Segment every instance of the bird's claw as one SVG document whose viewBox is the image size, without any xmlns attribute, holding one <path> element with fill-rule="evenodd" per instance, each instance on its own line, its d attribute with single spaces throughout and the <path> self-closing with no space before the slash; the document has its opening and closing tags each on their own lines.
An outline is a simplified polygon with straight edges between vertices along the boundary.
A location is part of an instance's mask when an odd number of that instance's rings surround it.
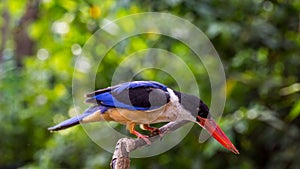
<svg viewBox="0 0 300 169">
<path fill-rule="evenodd" d="M 161 132 L 158 128 L 152 131 L 151 132 L 150 137 L 154 136 L 159 135 L 161 141 L 164 135 L 165 134 L 161 133 Z"/>
<path fill-rule="evenodd" d="M 143 135 L 142 134 L 137 137 L 143 139 L 149 146 L 152 142 L 149 140 L 149 136 Z"/>
<path fill-rule="evenodd" d="M 146 135 L 144 135 L 138 132 L 134 132 L 134 133 L 137 137 L 143 139 L 149 146 L 152 142 L 148 139 L 150 137 Z"/>
</svg>

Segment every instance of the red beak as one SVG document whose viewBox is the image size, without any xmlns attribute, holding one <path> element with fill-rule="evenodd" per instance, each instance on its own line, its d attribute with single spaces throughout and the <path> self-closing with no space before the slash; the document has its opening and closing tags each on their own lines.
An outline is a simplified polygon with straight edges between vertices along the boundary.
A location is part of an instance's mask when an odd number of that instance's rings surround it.
<svg viewBox="0 0 300 169">
<path fill-rule="evenodd" d="M 239 152 L 232 143 L 222 130 L 216 123 L 212 118 L 203 118 L 199 116 L 197 116 L 197 117 L 199 121 L 199 125 L 203 127 L 205 129 L 221 144 L 226 148 L 232 152 L 236 154 L 239 154 Z"/>
</svg>

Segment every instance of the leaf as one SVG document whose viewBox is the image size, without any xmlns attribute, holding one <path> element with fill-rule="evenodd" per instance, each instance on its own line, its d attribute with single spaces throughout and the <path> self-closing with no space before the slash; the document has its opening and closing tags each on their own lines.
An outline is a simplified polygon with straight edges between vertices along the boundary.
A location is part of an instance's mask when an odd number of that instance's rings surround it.
<svg viewBox="0 0 300 169">
<path fill-rule="evenodd" d="M 300 101 L 299 101 L 295 103 L 288 116 L 287 119 L 290 121 L 294 120 L 294 119 L 300 115 Z"/>
</svg>

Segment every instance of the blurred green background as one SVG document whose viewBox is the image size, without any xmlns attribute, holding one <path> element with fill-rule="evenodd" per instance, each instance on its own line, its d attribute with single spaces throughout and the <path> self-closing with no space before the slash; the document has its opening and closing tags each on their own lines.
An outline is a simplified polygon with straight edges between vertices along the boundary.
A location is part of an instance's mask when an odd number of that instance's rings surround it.
<svg viewBox="0 0 300 169">
<path fill-rule="evenodd" d="M 294 0 L 286 1 L 282 0 L 274 1 L 253 0 L 241 1 L 236 0 L 220 1 L 213 0 L 189 1 L 176 0 L 156 1 L 99 1 L 95 0 L 83 1 L 67 0 L 63 1 L 53 0 L 2 0 L 0 6 L 0 35 L 1 40 L 0 51 L 0 169 L 27 168 L 37 169 L 60 168 L 108 168 L 112 154 L 105 151 L 92 142 L 80 126 L 68 130 L 68 132 L 50 133 L 47 128 L 73 115 L 72 88 L 72 75 L 75 62 L 88 38 L 105 23 L 130 14 L 149 11 L 166 12 L 184 18 L 199 27 L 209 38 L 218 52 L 224 66 L 227 80 L 227 100 L 225 110 L 220 125 L 240 151 L 241 155 L 235 155 L 226 150 L 212 139 L 202 144 L 197 143 L 200 127 L 194 126 L 186 138 L 178 145 L 165 153 L 152 157 L 141 159 L 131 159 L 131 168 L 239 168 L 248 169 L 257 168 L 288 169 L 299 168 L 300 164 L 300 43 L 300 1 Z M 186 46 L 170 38 L 160 37 L 149 37 L 142 35 L 125 42 L 126 52 L 130 53 L 150 47 L 162 48 L 183 57 L 193 71 L 199 84 L 202 99 L 206 102 L 210 103 L 210 88 L 205 71 L 189 60 L 190 51 Z M 122 54 L 122 44 L 121 47 L 111 50 L 111 59 L 106 60 L 97 81 L 97 88 L 107 87 L 111 81 L 112 75 L 120 60 L 117 56 Z M 146 71 L 137 79 L 155 80 L 177 88 L 173 79 L 156 71 Z"/>
</svg>

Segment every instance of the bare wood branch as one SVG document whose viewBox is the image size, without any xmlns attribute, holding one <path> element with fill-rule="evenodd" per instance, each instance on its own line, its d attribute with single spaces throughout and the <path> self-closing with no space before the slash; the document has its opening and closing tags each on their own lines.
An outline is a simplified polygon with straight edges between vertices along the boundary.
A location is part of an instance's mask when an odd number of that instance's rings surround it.
<svg viewBox="0 0 300 169">
<path fill-rule="evenodd" d="M 110 165 L 111 169 L 129 169 L 130 167 L 130 152 L 142 147 L 148 145 L 143 139 L 139 138 L 135 139 L 123 138 L 117 142 L 113 156 Z M 179 128 L 185 124 L 189 122 L 190 121 L 179 121 L 177 122 L 171 122 L 159 128 L 161 135 L 163 136 L 169 133 L 174 131 Z M 152 143 L 156 141 L 161 139 L 161 136 L 157 135 L 150 137 L 149 138 L 150 142 Z"/>
</svg>

